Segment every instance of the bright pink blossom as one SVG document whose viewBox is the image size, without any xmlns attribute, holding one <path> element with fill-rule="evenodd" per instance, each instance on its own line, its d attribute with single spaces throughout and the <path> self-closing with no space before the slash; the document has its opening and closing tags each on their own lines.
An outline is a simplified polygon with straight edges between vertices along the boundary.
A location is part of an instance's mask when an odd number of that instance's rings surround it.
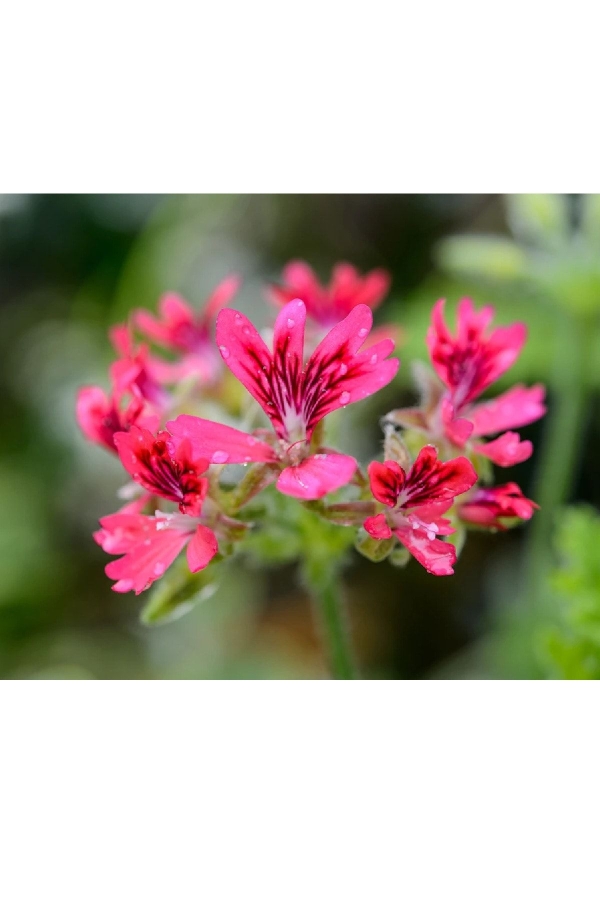
<svg viewBox="0 0 600 900">
<path fill-rule="evenodd" d="M 136 348 L 133 343 L 129 327 L 122 324 L 114 326 L 110 331 L 111 340 L 120 358 L 111 364 L 110 370 L 111 378 L 115 386 L 116 391 L 120 394 L 128 392 L 140 395 L 157 409 L 165 409 L 170 403 L 168 395 L 160 383 L 158 368 L 161 364 L 150 356 L 148 347 L 143 344 Z"/>
<path fill-rule="evenodd" d="M 436 575 L 448 575 L 453 573 L 453 566 L 456 560 L 456 552 L 453 545 L 440 540 L 438 536 L 451 534 L 454 530 L 442 516 L 452 505 L 456 496 L 469 490 L 478 479 L 471 463 L 462 456 L 447 462 L 440 462 L 435 447 L 425 446 L 407 473 L 396 461 L 372 462 L 368 470 L 371 490 L 376 500 L 388 507 L 386 512 L 367 518 L 363 525 L 371 536 L 378 540 L 388 539 L 394 535 L 429 572 Z"/>
<path fill-rule="evenodd" d="M 191 416 L 181 416 L 167 426 L 173 435 L 181 439 L 189 439 L 195 452 L 216 463 L 274 462 L 283 468 L 277 482 L 279 491 L 303 499 L 317 499 L 349 482 L 357 468 L 356 459 L 328 451 L 311 453 L 309 443 L 315 427 L 330 412 L 366 397 L 388 384 L 397 372 L 399 360 L 386 358 L 393 349 L 393 341 L 387 340 L 365 352 L 359 352 L 369 333 L 372 323 L 371 311 L 363 305 L 357 307 L 323 339 L 305 365 L 303 359 L 306 310 L 303 301 L 295 300 L 285 306 L 278 316 L 274 327 L 274 351 L 270 351 L 250 321 L 239 312 L 227 309 L 220 312 L 217 322 L 217 339 L 222 357 L 230 369 L 258 402 L 270 419 L 278 439 L 272 445 L 237 430 Z"/>
<path fill-rule="evenodd" d="M 515 524 L 519 520 L 527 520 L 531 518 L 535 509 L 539 508 L 537 504 L 525 497 L 517 483 L 508 484 L 477 489 L 470 497 L 458 506 L 458 513 L 461 520 L 474 525 L 501 530 L 506 530 L 507 525 Z"/>
<path fill-rule="evenodd" d="M 94 534 L 95 541 L 109 554 L 122 555 L 120 559 L 110 562 L 105 569 L 107 575 L 116 581 L 112 589 L 121 593 L 133 590 L 138 594 L 146 589 L 165 572 L 186 545 L 188 564 L 191 572 L 196 572 L 206 567 L 218 550 L 217 538 L 211 529 L 191 517 L 177 514 L 172 515 L 157 513 L 154 517 L 123 510 L 115 514 L 107 516 L 100 520 L 101 529 Z"/>
<path fill-rule="evenodd" d="M 147 430 L 133 426 L 128 433 L 120 433 L 115 436 L 115 442 L 122 464 L 135 482 L 149 492 L 178 504 L 181 512 L 194 516 L 199 516 L 208 488 L 208 480 L 202 476 L 208 468 L 208 461 L 194 453 L 189 441 L 175 441 L 167 431 L 160 432 L 155 436 Z"/>
<path fill-rule="evenodd" d="M 488 334 L 487 329 L 494 314 L 493 307 L 487 306 L 477 313 L 470 298 L 463 298 L 458 305 L 456 336 L 451 334 L 443 319 L 444 300 L 439 300 L 434 307 L 431 326 L 427 336 L 427 343 L 435 371 L 449 390 L 455 411 L 458 415 L 464 406 L 472 402 L 507 370 L 518 357 L 526 338 L 526 326 L 522 323 L 516 323 L 510 326 L 496 328 Z"/>
<path fill-rule="evenodd" d="M 324 327 L 330 327 L 341 321 L 358 305 L 365 305 L 373 309 L 379 306 L 390 288 L 390 275 L 382 269 L 376 269 L 363 276 L 359 274 L 355 267 L 347 263 L 339 263 L 333 269 L 331 280 L 328 286 L 321 285 L 311 267 L 301 261 L 292 261 L 283 270 L 283 286 L 271 285 L 270 291 L 272 298 L 282 306 L 295 299 L 301 299 L 306 307 L 307 315 Z"/>
<path fill-rule="evenodd" d="M 213 339 L 214 323 L 218 312 L 232 300 L 240 285 L 240 277 L 232 275 L 222 281 L 210 295 L 201 311 L 197 312 L 177 293 L 164 294 L 159 302 L 159 318 L 142 309 L 134 311 L 133 320 L 138 329 L 150 340 L 178 354 L 183 355 L 182 359 L 174 363 L 154 360 L 154 369 L 161 381 L 173 382 L 196 372 L 209 382 L 213 380 L 221 365 Z"/>
<path fill-rule="evenodd" d="M 103 446 L 115 453 L 117 452 L 114 440 L 115 433 L 128 431 L 135 424 L 152 429 L 158 426 L 158 417 L 149 413 L 143 399 L 136 393 L 123 405 L 117 392 L 113 391 L 108 396 L 102 388 L 95 386 L 85 386 L 77 392 L 76 415 L 79 426 L 87 439 Z"/>
<path fill-rule="evenodd" d="M 356 306 L 345 319 L 333 327 L 312 354 L 306 365 L 303 360 L 306 307 L 302 300 L 293 300 L 282 309 L 275 322 L 272 353 L 250 321 L 240 313 L 229 309 L 222 310 L 217 319 L 217 340 L 221 354 L 229 368 L 261 406 L 269 418 L 279 438 L 288 443 L 309 440 L 316 425 L 329 413 L 369 396 L 388 384 L 398 371 L 399 360 L 387 358 L 394 348 L 393 341 L 385 340 L 365 351 L 360 352 L 372 327 L 372 313 L 366 305 Z"/>
<path fill-rule="evenodd" d="M 465 298 L 459 303 L 457 335 L 452 335 L 443 319 L 443 299 L 435 305 L 427 340 L 433 366 L 445 389 L 424 378 L 422 404 L 420 408 L 395 410 L 391 420 L 408 428 L 417 428 L 435 442 L 448 441 L 453 447 L 487 457 L 499 466 L 511 466 L 528 458 L 532 452 L 531 441 L 522 441 L 514 429 L 529 424 L 545 414 L 544 387 L 538 384 L 530 388 L 518 384 L 492 401 L 474 402 L 480 394 L 509 368 L 518 356 L 526 336 L 525 326 L 521 323 L 487 332 L 494 311 L 490 306 L 476 312 L 470 299 Z M 495 440 L 485 443 L 475 438 L 499 435 Z"/>
</svg>

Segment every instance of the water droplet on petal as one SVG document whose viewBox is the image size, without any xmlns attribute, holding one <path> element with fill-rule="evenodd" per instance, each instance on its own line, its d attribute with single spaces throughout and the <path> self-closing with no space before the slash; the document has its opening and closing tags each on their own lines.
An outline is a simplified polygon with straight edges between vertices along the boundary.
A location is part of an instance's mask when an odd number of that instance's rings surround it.
<svg viewBox="0 0 600 900">
<path fill-rule="evenodd" d="M 289 329 L 293 328 L 295 324 L 295 320 L 291 319 L 293 318 L 288 318 L 287 321 L 287 325 Z"/>
<path fill-rule="evenodd" d="M 362 327 L 364 328 L 359 329 L 358 334 L 359 337 L 364 337 L 368 334 L 369 330 L 370 329 L 366 328 Z"/>
<path fill-rule="evenodd" d="M 229 458 L 229 454 L 223 451 L 217 451 L 213 453 L 212 459 L 212 463 L 217 464 L 222 464 L 226 463 Z"/>
<path fill-rule="evenodd" d="M 236 323 L 236 325 L 240 325 L 242 322 L 242 316 L 238 313 L 236 313 L 234 318 Z"/>
<path fill-rule="evenodd" d="M 248 436 L 247 441 L 248 444 L 252 446 L 256 445 L 258 441 L 257 440 L 257 439 L 251 436 Z"/>
<path fill-rule="evenodd" d="M 243 334 L 248 336 L 249 335 L 251 334 L 251 330 L 248 326 L 244 326 L 242 330 Z"/>
<path fill-rule="evenodd" d="M 154 568 L 154 575 L 158 577 L 160 576 L 164 573 L 165 569 L 165 565 L 163 563 L 157 562 Z"/>
<path fill-rule="evenodd" d="M 341 363 L 339 368 L 339 372 L 342 376 L 346 374 L 348 370 L 348 366 L 344 363 Z"/>
<path fill-rule="evenodd" d="M 340 401 L 343 406 L 347 405 L 350 401 L 351 397 L 350 393 L 348 391 L 344 391 L 340 396 Z"/>
<path fill-rule="evenodd" d="M 230 350 L 229 352 L 228 348 L 223 345 L 219 345 L 219 349 L 223 358 L 223 359 L 227 359 L 230 355 Z"/>
<path fill-rule="evenodd" d="M 370 360 L 371 364 L 373 364 L 377 363 L 378 358 L 377 354 L 373 354 Z"/>
</svg>

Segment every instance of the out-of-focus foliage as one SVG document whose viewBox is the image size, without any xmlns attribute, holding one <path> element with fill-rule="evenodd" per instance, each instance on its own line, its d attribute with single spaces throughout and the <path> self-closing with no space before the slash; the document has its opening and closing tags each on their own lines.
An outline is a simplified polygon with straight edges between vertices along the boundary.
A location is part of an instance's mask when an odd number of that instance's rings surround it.
<svg viewBox="0 0 600 900">
<path fill-rule="evenodd" d="M 556 546 L 561 564 L 551 573 L 550 586 L 555 596 L 557 623 L 542 631 L 540 639 L 541 652 L 550 676 L 571 679 L 600 679 L 600 552 L 600 515 L 591 507 L 581 506 L 564 510 L 556 535 Z"/>
</svg>

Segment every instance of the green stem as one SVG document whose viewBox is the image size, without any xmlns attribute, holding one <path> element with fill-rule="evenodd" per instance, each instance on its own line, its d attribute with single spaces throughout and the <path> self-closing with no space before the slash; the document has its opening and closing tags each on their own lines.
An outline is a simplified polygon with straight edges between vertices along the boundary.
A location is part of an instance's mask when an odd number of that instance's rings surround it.
<svg viewBox="0 0 600 900">
<path fill-rule="evenodd" d="M 303 567 L 304 579 L 312 599 L 321 637 L 332 675 L 337 679 L 352 679 L 357 677 L 341 590 L 341 580 L 339 572 L 334 565 L 317 565 L 308 560 Z"/>
<path fill-rule="evenodd" d="M 548 417 L 532 496 L 540 506 L 529 527 L 525 577 L 526 594 L 534 603 L 542 597 L 547 573 L 553 561 L 552 538 L 557 512 L 570 498 L 581 455 L 588 405 L 588 371 L 594 332 L 592 324 L 567 313 L 559 317 L 557 325 L 559 352 L 552 381 L 551 401 L 553 406 Z"/>
</svg>

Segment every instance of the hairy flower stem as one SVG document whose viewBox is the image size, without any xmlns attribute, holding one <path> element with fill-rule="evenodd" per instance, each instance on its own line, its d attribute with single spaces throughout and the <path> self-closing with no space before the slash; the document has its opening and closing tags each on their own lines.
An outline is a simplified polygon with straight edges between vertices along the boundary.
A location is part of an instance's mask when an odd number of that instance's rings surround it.
<svg viewBox="0 0 600 900">
<path fill-rule="evenodd" d="M 546 577 L 553 560 L 552 537 L 559 508 L 570 499 L 573 484 L 576 478 L 582 451 L 589 397 L 589 368 L 595 324 L 569 314 L 559 317 L 558 326 L 560 330 L 559 350 L 552 382 L 553 405 L 548 420 L 532 495 L 541 507 L 529 526 L 525 576 L 525 596 L 535 603 L 543 598 Z"/>
<path fill-rule="evenodd" d="M 340 574 L 335 565 L 307 560 L 303 567 L 303 578 L 311 597 L 321 639 L 333 678 L 347 680 L 356 678 L 357 674 L 352 651 L 346 613 L 340 588 Z"/>
</svg>

